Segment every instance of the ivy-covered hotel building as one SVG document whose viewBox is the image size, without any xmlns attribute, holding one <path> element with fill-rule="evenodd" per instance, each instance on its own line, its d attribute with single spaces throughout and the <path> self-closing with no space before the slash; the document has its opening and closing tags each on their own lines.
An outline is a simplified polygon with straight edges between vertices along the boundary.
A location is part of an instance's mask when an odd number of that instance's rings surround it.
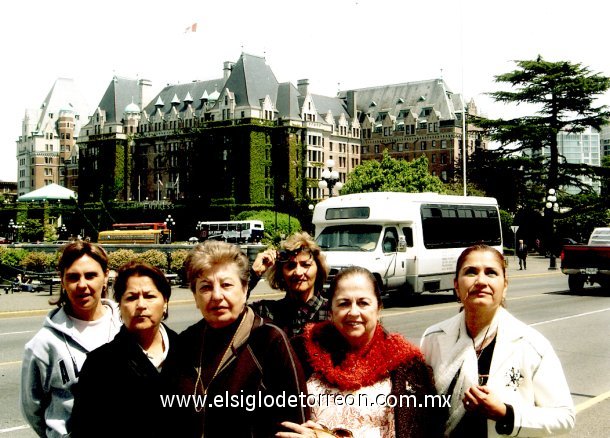
<svg viewBox="0 0 610 438">
<path fill-rule="evenodd" d="M 462 96 L 452 93 L 441 79 L 343 91 L 334 97 L 311 94 L 308 80 L 299 80 L 296 86 L 289 82 L 279 82 L 264 58 L 243 53 L 236 63 L 225 62 L 222 78 L 166 86 L 159 94 L 149 99 L 150 82 L 143 80 L 114 78 L 89 122 L 81 128 L 79 139 L 79 202 L 114 200 L 185 202 L 194 201 L 199 205 L 238 205 L 244 208 L 288 202 L 306 203 L 328 196 L 328 190 L 319 190 L 318 185 L 326 159 L 333 159 L 341 181 L 363 160 L 380 158 L 385 149 L 394 157 L 412 160 L 424 154 L 428 157 L 431 172 L 445 181 L 451 181 L 461 161 L 462 120 L 464 104 Z M 469 125 L 468 153 L 487 145 Z M 477 113 L 472 102 L 467 112 Z"/>
</svg>

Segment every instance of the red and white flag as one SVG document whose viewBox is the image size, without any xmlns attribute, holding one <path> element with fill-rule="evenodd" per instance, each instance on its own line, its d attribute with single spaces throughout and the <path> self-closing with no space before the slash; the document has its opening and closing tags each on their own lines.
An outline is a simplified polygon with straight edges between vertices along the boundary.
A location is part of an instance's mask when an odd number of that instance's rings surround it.
<svg viewBox="0 0 610 438">
<path fill-rule="evenodd" d="M 197 30 L 197 23 L 193 23 L 193 24 L 187 27 L 186 28 L 184 32 L 187 33 L 192 32 L 196 32 Z"/>
</svg>

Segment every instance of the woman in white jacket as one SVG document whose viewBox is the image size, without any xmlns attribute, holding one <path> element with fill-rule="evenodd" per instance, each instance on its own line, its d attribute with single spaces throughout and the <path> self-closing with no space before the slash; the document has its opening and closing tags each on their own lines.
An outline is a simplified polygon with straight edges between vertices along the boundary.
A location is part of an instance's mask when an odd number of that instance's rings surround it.
<svg viewBox="0 0 610 438">
<path fill-rule="evenodd" d="M 452 437 L 490 437 L 504 435 L 533 437 L 565 433 L 573 428 L 575 416 L 572 398 L 558 358 L 550 344 L 540 333 L 515 318 L 503 308 L 508 284 L 503 255 L 493 248 L 485 245 L 476 245 L 465 250 L 458 259 L 454 284 L 458 300 L 463 306 L 463 311 L 451 318 L 428 328 L 423 335 L 421 349 L 429 365 L 433 368 L 438 393 L 452 395 L 449 418 L 446 424 L 445 435 Z"/>
<path fill-rule="evenodd" d="M 59 307 L 49 312 L 41 329 L 25 346 L 21 380 L 21 408 L 24 416 L 38 436 L 55 437 L 67 436 L 70 432 L 69 421 L 73 404 L 73 386 L 78 380 L 79 372 L 89 352 L 113 339 L 121 327 L 117 305 L 113 302 L 105 299 L 108 276 L 108 256 L 100 246 L 86 242 L 79 241 L 66 245 L 58 262 L 62 288 L 59 298 L 55 304 Z"/>
</svg>

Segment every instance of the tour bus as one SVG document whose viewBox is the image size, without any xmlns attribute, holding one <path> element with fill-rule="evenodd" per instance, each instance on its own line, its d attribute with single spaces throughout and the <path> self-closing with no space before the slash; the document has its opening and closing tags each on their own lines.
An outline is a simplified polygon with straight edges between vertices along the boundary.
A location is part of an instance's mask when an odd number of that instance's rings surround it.
<svg viewBox="0 0 610 438">
<path fill-rule="evenodd" d="M 380 192 L 354 194 L 332 197 L 318 203 L 315 207 L 313 216 L 316 238 L 324 253 L 331 268 L 330 279 L 342 268 L 352 265 L 365 267 L 375 275 L 384 292 L 411 294 L 452 290 L 457 258 L 466 247 L 476 243 L 484 243 L 502 251 L 502 235 L 499 211 L 496 199 L 488 197 L 442 195 L 435 193 L 409 193 Z"/>
<path fill-rule="evenodd" d="M 98 243 L 105 244 L 162 244 L 171 242 L 171 230 L 169 230 L 164 222 L 152 222 L 150 223 L 119 223 L 113 224 L 113 230 L 102 231 L 98 233 Z"/>
<path fill-rule="evenodd" d="M 145 222 L 141 223 L 114 223 L 112 226 L 114 230 L 163 230 L 167 229 L 167 224 L 164 222 Z"/>
<path fill-rule="evenodd" d="M 243 221 L 201 221 L 197 223 L 198 237 L 200 241 L 211 239 L 216 239 L 236 243 L 257 243 L 263 238 L 264 230 L 264 225 L 262 221 L 258 220 L 247 220 Z"/>
</svg>

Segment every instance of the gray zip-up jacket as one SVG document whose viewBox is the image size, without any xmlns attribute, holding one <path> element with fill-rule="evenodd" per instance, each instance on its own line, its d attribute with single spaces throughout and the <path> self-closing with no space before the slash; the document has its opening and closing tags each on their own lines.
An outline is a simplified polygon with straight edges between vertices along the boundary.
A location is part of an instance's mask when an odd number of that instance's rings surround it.
<svg viewBox="0 0 610 438">
<path fill-rule="evenodd" d="M 63 308 L 58 308 L 49 312 L 41 329 L 25 346 L 21 377 L 21 409 L 24 416 L 34 431 L 41 437 L 60 437 L 69 435 L 69 420 L 73 405 L 72 387 L 78 380 L 78 375 L 89 351 L 83 344 L 81 337 Z M 118 333 L 121 325 L 117 303 L 103 298 L 102 303 L 112 312 L 108 328 L 108 342 Z"/>
</svg>

